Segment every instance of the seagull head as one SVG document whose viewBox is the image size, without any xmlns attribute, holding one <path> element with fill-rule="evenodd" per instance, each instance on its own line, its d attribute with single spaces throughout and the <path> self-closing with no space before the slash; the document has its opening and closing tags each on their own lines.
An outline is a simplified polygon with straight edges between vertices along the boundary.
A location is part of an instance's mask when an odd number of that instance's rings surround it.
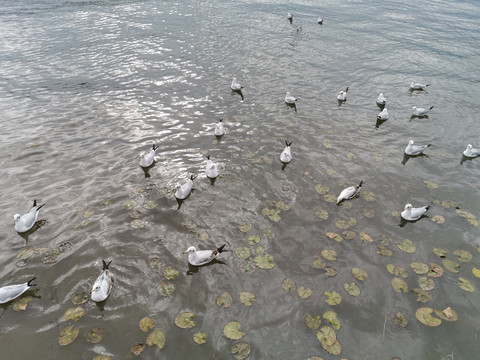
<svg viewBox="0 0 480 360">
<path fill-rule="evenodd" d="M 19 220 L 21 216 L 19 215 L 21 214 L 15 214 L 14 217 L 14 223 Z"/>
<path fill-rule="evenodd" d="M 191 254 L 196 252 L 196 248 L 194 246 L 190 246 L 184 253 L 185 254 Z"/>
<path fill-rule="evenodd" d="M 404 210 L 408 210 L 412 209 L 412 205 L 410 204 L 406 204 Z"/>
<path fill-rule="evenodd" d="M 414 143 L 413 139 L 412 141 L 411 139 L 409 142 L 409 145 L 413 145 Z"/>
<path fill-rule="evenodd" d="M 91 292 L 92 293 L 97 291 L 100 290 L 100 286 L 98 285 L 92 289 Z"/>
</svg>

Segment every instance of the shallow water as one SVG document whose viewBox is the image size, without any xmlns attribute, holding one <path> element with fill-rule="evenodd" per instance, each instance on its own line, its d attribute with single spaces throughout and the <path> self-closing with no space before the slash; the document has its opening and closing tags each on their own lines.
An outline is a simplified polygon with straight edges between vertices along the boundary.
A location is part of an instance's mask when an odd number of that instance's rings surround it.
<svg viewBox="0 0 480 360">
<path fill-rule="evenodd" d="M 469 142 L 480 148 L 478 125 L 480 7 L 475 1 L 397 1 L 379 4 L 368 1 L 296 1 L 178 2 L 130 1 L 46 1 L 2 2 L 0 17 L 0 95 L 1 123 L 0 163 L 2 168 L 0 208 L 3 212 L 0 263 L 0 285 L 24 282 L 37 275 L 37 287 L 23 296 L 34 296 L 25 311 L 14 311 L 12 303 L 0 305 L 0 346 L 2 358 L 91 359 L 102 353 L 121 359 L 131 359 L 130 346 L 146 339 L 137 322 L 148 315 L 165 334 L 167 343 L 161 351 L 145 346 L 141 359 L 228 359 L 233 342 L 222 335 L 226 323 L 239 320 L 252 359 L 305 359 L 314 355 L 327 359 L 474 359 L 478 354 L 480 283 L 471 270 L 480 267 L 478 229 L 455 211 L 461 209 L 479 219 L 480 159 L 462 161 L 462 153 Z M 406 267 L 408 289 L 416 288 L 418 276 L 408 264 L 415 262 L 443 264 L 432 248 L 447 249 L 447 258 L 460 264 L 459 274 L 446 270 L 436 281 L 429 303 L 417 303 L 415 293 L 395 293 L 386 264 Z M 75 294 L 88 291 L 101 271 L 101 259 L 112 260 L 113 290 L 105 304 L 84 303 L 85 315 L 76 322 L 63 320 Z M 341 324 L 336 336 L 343 349 L 340 356 L 329 355 L 305 323 L 305 313 L 321 315 L 329 309 L 336 311 Z M 191 244 L 205 250 L 226 243 L 229 250 L 213 265 L 190 269 L 184 252 Z M 442 310 L 449 306 L 458 314 L 458 321 L 427 328 L 414 317 L 421 306 Z M 28 212 L 34 198 L 43 205 L 37 229 L 23 236 L 15 233 L 12 214 Z M 245 272 L 245 262 L 234 254 L 237 247 L 250 247 L 252 258 L 263 251 L 273 256 L 274 268 Z M 356 184 L 364 179 L 361 196 L 338 207 L 315 190 L 317 183 L 329 187 L 328 193 L 336 197 L 344 187 Z M 408 201 L 417 206 L 432 204 L 427 217 L 401 227 L 398 213 Z M 173 196 L 175 184 L 196 173 L 193 195 L 179 205 Z M 338 274 L 329 278 L 311 263 L 325 248 L 337 251 L 336 260 L 325 260 Z M 329 232 L 343 233 L 336 221 L 355 218 L 355 239 L 337 242 L 324 235 Z M 149 150 L 154 142 L 160 146 L 155 166 L 145 172 L 138 165 L 140 152 Z M 418 144 L 432 143 L 425 156 L 403 160 L 403 150 L 411 138 Z M 382 91 L 391 117 L 376 129 L 376 97 Z M 212 185 L 203 173 L 207 154 L 220 164 L 221 175 Z M 71 345 L 59 346 L 58 335 L 68 324 L 79 327 L 79 337 Z M 281 289 L 285 277 L 313 291 L 309 299 Z M 191 310 L 196 326 L 182 330 L 173 323 L 176 315 Z M 291 205 L 276 223 L 261 212 L 281 203 Z M 279 159 L 285 140 L 292 141 L 293 161 L 282 169 Z M 413 106 L 435 106 L 428 118 L 410 119 Z M 105 336 L 97 345 L 86 341 L 85 336 L 92 327 L 101 327 Z M 336 291 L 343 297 L 340 306 L 326 305 L 324 292 Z M 216 297 L 225 290 L 234 298 L 230 308 L 216 306 Z M 218 119 L 223 117 L 228 134 L 217 140 L 212 133 Z M 409 322 L 405 328 L 394 325 L 391 318 L 396 311 L 404 312 Z M 249 308 L 237 298 L 241 291 L 251 291 L 257 299 Z M 425 92 L 409 92 L 411 79 L 432 84 Z M 168 297 L 158 293 L 158 283 L 173 282 L 176 291 Z M 458 249 L 470 251 L 473 261 L 460 263 L 452 252 Z M 344 283 L 357 282 L 362 293 L 354 298 L 344 290 Z M 471 281 L 476 289 L 472 294 L 457 287 L 459 276 Z M 352 277 L 352 267 L 364 268 L 369 276 L 363 283 Z M 411 255 L 395 245 L 409 238 L 417 248 Z M 209 336 L 205 345 L 195 345 L 191 336 L 200 330 Z M 296 109 L 284 106 L 285 91 L 299 98 Z M 233 76 L 244 86 L 242 97 L 228 88 Z M 335 94 L 349 86 L 347 101 L 339 106 Z M 178 270 L 180 275 L 169 281 L 164 272 L 169 266 Z M 382 243 L 393 252 L 391 257 L 377 254 Z M 360 240 L 361 232 L 371 235 L 373 244 Z M 329 212 L 324 221 L 315 214 L 320 209 Z M 444 224 L 432 222 L 434 215 L 444 216 Z M 253 225 L 247 233 L 239 231 L 242 224 Z M 287 11 L 294 15 L 292 25 L 286 18 Z M 319 15 L 325 19 L 322 26 L 315 23 Z M 155 266 L 150 260 L 158 258 L 162 264 Z"/>
</svg>

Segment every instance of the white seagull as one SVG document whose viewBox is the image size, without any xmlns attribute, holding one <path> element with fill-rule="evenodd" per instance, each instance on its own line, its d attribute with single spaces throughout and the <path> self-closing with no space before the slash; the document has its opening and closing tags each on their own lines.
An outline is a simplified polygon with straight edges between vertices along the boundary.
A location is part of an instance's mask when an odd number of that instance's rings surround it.
<svg viewBox="0 0 480 360">
<path fill-rule="evenodd" d="M 151 152 L 145 153 L 145 152 L 140 155 L 140 166 L 143 167 L 148 167 L 152 165 L 156 151 L 158 148 L 159 147 L 154 144 L 153 143 L 152 150 L 149 151 Z"/>
<path fill-rule="evenodd" d="M 354 198 L 358 193 L 363 184 L 363 180 L 357 185 L 348 187 L 343 190 L 342 191 L 338 197 L 337 200 L 336 204 L 339 205 L 341 201 Z"/>
<path fill-rule="evenodd" d="M 425 90 L 426 87 L 430 86 L 430 84 L 415 83 L 415 82 L 413 79 L 410 85 L 410 90 Z"/>
<path fill-rule="evenodd" d="M 15 299 L 21 295 L 31 287 L 37 285 L 32 283 L 36 278 L 37 277 L 33 277 L 32 279 L 25 283 L 12 285 L 8 285 L 0 288 L 0 304 L 3 304 Z"/>
<path fill-rule="evenodd" d="M 386 107 L 384 107 L 382 111 L 377 115 L 377 120 L 387 120 L 389 116 L 388 111 Z"/>
<path fill-rule="evenodd" d="M 476 148 L 473 148 L 472 144 L 468 144 L 466 149 L 463 153 L 464 156 L 472 158 L 476 157 L 480 155 L 480 149 Z"/>
<path fill-rule="evenodd" d="M 376 103 L 380 105 L 385 105 L 386 103 L 386 99 L 383 94 L 384 93 L 379 93 L 379 94 L 376 100 Z"/>
<path fill-rule="evenodd" d="M 96 302 L 100 302 L 105 300 L 110 294 L 112 287 L 113 282 L 112 280 L 112 276 L 108 268 L 111 262 L 107 263 L 102 259 L 103 267 L 102 272 L 97 278 L 92 288 L 91 293 L 91 299 Z"/>
<path fill-rule="evenodd" d="M 340 91 L 338 95 L 337 94 L 337 99 L 340 101 L 346 101 L 347 97 L 348 87 L 344 90 L 346 91 Z"/>
<path fill-rule="evenodd" d="M 195 179 L 194 175 L 191 175 L 190 179 L 186 179 L 186 182 L 182 185 L 177 184 L 176 188 L 175 197 L 180 200 L 184 200 L 185 199 L 190 195 L 193 185 L 193 180 Z"/>
<path fill-rule="evenodd" d="M 416 106 L 413 106 L 412 111 L 412 115 L 418 117 L 423 117 L 427 115 L 429 111 L 433 109 L 434 106 L 432 106 L 428 109 L 422 108 L 421 107 L 417 108 Z"/>
<path fill-rule="evenodd" d="M 238 83 L 237 82 L 235 77 L 232 78 L 231 88 L 232 90 L 237 91 L 242 91 L 240 90 L 244 87 L 242 86 Z"/>
<path fill-rule="evenodd" d="M 286 92 L 285 98 L 285 102 L 288 104 L 294 105 L 297 100 L 298 99 L 294 97 L 292 96 L 291 96 L 290 92 Z"/>
<path fill-rule="evenodd" d="M 407 155 L 413 156 L 422 154 L 427 148 L 431 146 L 431 144 L 423 145 L 414 145 L 414 141 L 412 140 L 410 140 L 408 145 L 407 146 L 404 151 Z"/>
<path fill-rule="evenodd" d="M 226 243 L 218 248 L 213 250 L 197 250 L 194 246 L 190 246 L 183 254 L 188 254 L 188 262 L 192 265 L 196 266 L 200 266 L 208 263 L 215 259 L 219 254 L 227 250 L 223 250 L 226 245 Z"/>
<path fill-rule="evenodd" d="M 15 230 L 20 233 L 26 232 L 32 228 L 37 220 L 39 213 L 39 211 L 45 204 L 38 206 L 37 207 L 36 200 L 34 200 L 33 205 L 29 212 L 21 216 L 19 214 L 15 214 L 14 217 Z"/>
<path fill-rule="evenodd" d="M 321 25 L 323 24 L 323 20 L 320 16 L 317 20 L 317 23 Z"/>
<path fill-rule="evenodd" d="M 293 142 L 287 143 L 289 142 L 285 141 L 286 146 L 280 156 L 280 158 L 281 162 L 286 164 L 290 162 L 292 160 L 292 156 L 290 147 L 292 143 Z"/>
<path fill-rule="evenodd" d="M 218 171 L 217 164 L 213 162 L 210 158 L 210 155 L 207 155 L 207 161 L 205 171 L 207 177 L 211 179 L 213 179 L 217 177 L 218 175 Z"/>
<path fill-rule="evenodd" d="M 405 208 L 404 209 L 401 213 L 401 217 L 406 220 L 409 221 L 415 221 L 421 218 L 427 211 L 430 207 L 429 205 L 418 208 L 413 208 L 411 204 L 406 204 Z"/>
<path fill-rule="evenodd" d="M 223 136 L 225 133 L 224 125 L 223 123 L 223 119 L 219 119 L 219 121 L 216 125 L 214 132 L 215 136 Z"/>
</svg>

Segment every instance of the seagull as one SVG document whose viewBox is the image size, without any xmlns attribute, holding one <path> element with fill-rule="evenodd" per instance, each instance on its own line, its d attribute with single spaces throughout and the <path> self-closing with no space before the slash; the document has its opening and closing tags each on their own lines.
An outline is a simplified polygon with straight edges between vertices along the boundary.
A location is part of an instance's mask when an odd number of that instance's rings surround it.
<svg viewBox="0 0 480 360">
<path fill-rule="evenodd" d="M 386 107 L 384 107 L 382 111 L 377 115 L 377 120 L 382 120 L 384 121 L 388 119 L 389 115 Z"/>
<path fill-rule="evenodd" d="M 285 141 L 286 146 L 280 156 L 280 158 L 281 162 L 286 164 L 290 162 L 292 159 L 291 151 L 290 147 L 292 143 L 293 142 L 287 143 L 289 142 Z"/>
<path fill-rule="evenodd" d="M 112 276 L 108 268 L 111 262 L 111 261 L 107 263 L 102 259 L 103 267 L 102 272 L 97 278 L 92 288 L 91 293 L 91 299 L 96 302 L 100 302 L 105 300 L 110 294 L 112 287 L 113 283 Z"/>
<path fill-rule="evenodd" d="M 423 117 L 427 115 L 429 111 L 433 109 L 434 106 L 432 106 L 428 109 L 422 108 L 417 108 L 415 105 L 412 109 L 412 115 L 418 117 Z"/>
<path fill-rule="evenodd" d="M 346 101 L 347 97 L 348 87 L 344 90 L 346 91 L 340 91 L 337 97 L 338 100 L 341 101 Z"/>
<path fill-rule="evenodd" d="M 188 254 L 188 262 L 192 265 L 196 266 L 200 266 L 208 263 L 215 259 L 219 254 L 227 250 L 223 250 L 226 245 L 225 244 L 214 250 L 197 250 L 194 246 L 190 246 L 183 254 Z"/>
<path fill-rule="evenodd" d="M 185 183 L 182 185 L 177 184 L 176 188 L 175 197 L 180 200 L 184 200 L 185 199 L 189 196 L 193 186 L 193 180 L 195 179 L 194 175 L 191 175 L 190 179 L 187 179 Z"/>
<path fill-rule="evenodd" d="M 45 204 L 38 206 L 37 207 L 36 200 L 34 200 L 33 205 L 29 212 L 21 216 L 19 214 L 15 214 L 14 216 L 15 230 L 20 233 L 26 232 L 31 229 L 34 225 L 38 217 L 39 211 Z"/>
<path fill-rule="evenodd" d="M 415 82 L 413 79 L 410 85 L 410 90 L 425 90 L 426 87 L 430 86 L 430 84 L 415 83 Z"/>
<path fill-rule="evenodd" d="M 376 103 L 380 105 L 385 105 L 386 103 L 386 99 L 383 94 L 384 93 L 379 93 L 379 94 L 376 100 Z"/>
<path fill-rule="evenodd" d="M 317 20 L 317 23 L 321 25 L 323 24 L 323 20 L 320 16 Z"/>
<path fill-rule="evenodd" d="M 358 185 L 348 187 L 343 190 L 342 191 L 338 197 L 337 200 L 336 204 L 339 205 L 341 201 L 349 199 L 351 199 L 357 195 L 363 183 L 363 179 Z"/>
<path fill-rule="evenodd" d="M 423 145 L 414 145 L 413 146 L 414 142 L 413 140 L 410 140 L 408 145 L 407 146 L 404 151 L 407 155 L 413 156 L 422 154 L 427 148 L 431 146 L 431 144 Z"/>
<path fill-rule="evenodd" d="M 37 277 L 33 277 L 32 279 L 25 283 L 12 285 L 8 285 L 0 288 L 0 304 L 3 304 L 15 299 L 21 295 L 25 292 L 31 287 L 37 285 L 32 283 L 36 278 Z"/>
<path fill-rule="evenodd" d="M 290 92 L 286 92 L 285 101 L 288 104 L 292 104 L 293 106 L 297 100 L 298 99 L 290 95 Z"/>
<path fill-rule="evenodd" d="M 464 156 L 472 158 L 476 157 L 480 155 L 480 149 L 476 148 L 472 148 L 474 147 L 470 144 L 468 144 L 466 149 L 463 153 Z"/>
<path fill-rule="evenodd" d="M 208 178 L 213 179 L 217 177 L 218 175 L 218 169 L 216 163 L 215 163 L 211 160 L 210 159 L 210 155 L 205 156 L 207 157 L 206 170 L 205 168 L 206 175 Z"/>
<path fill-rule="evenodd" d="M 219 121 L 216 125 L 214 132 L 215 136 L 223 136 L 225 133 L 225 131 L 223 123 L 223 119 L 219 119 Z"/>
<path fill-rule="evenodd" d="M 140 155 L 140 166 L 143 167 L 148 167 L 152 165 L 156 151 L 158 148 L 159 147 L 154 144 L 153 143 L 152 149 L 149 153 L 145 153 L 145 152 Z"/>
<path fill-rule="evenodd" d="M 287 14 L 287 19 L 288 19 L 290 23 L 292 23 L 293 17 L 294 16 L 290 13 Z"/>
<path fill-rule="evenodd" d="M 234 91 L 242 91 L 240 90 L 244 87 L 242 86 L 238 83 L 237 82 L 235 77 L 232 78 L 231 89 Z"/>
<path fill-rule="evenodd" d="M 427 211 L 430 207 L 429 205 L 418 208 L 413 208 L 411 204 L 406 204 L 405 208 L 404 209 L 401 213 L 401 217 L 406 220 L 409 221 L 415 221 L 421 218 Z"/>
</svg>

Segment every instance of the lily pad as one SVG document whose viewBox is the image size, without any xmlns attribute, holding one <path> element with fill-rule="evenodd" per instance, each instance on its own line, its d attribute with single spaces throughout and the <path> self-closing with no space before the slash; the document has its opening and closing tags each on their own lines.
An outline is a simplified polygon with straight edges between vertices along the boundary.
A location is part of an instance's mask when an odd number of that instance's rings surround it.
<svg viewBox="0 0 480 360">
<path fill-rule="evenodd" d="M 58 340 L 58 342 L 62 347 L 71 343 L 77 338 L 79 333 L 79 329 L 72 325 L 66 327 L 61 331 Z"/>
<path fill-rule="evenodd" d="M 263 238 L 269 240 L 273 240 L 275 236 L 274 232 L 269 228 L 267 228 L 263 230 L 262 235 Z"/>
<path fill-rule="evenodd" d="M 335 311 L 331 310 L 326 310 L 323 315 L 324 319 L 326 319 L 334 329 L 339 330 L 341 326 L 341 324 L 337 316 L 337 314 Z"/>
<path fill-rule="evenodd" d="M 474 292 L 475 290 L 475 288 L 473 284 L 468 280 L 464 278 L 460 277 L 458 280 L 460 281 L 457 284 L 461 289 L 466 291 L 469 292 Z"/>
<path fill-rule="evenodd" d="M 255 301 L 256 301 L 256 297 L 253 293 L 246 291 L 242 291 L 241 293 L 240 291 L 239 297 L 242 304 L 246 306 L 252 306 Z"/>
<path fill-rule="evenodd" d="M 443 259 L 442 262 L 443 266 L 449 271 L 453 273 L 458 273 L 460 272 L 456 269 L 461 266 L 457 263 L 451 260 L 447 259 Z"/>
<path fill-rule="evenodd" d="M 104 207 L 111 205 L 113 203 L 113 199 L 109 198 L 105 198 L 107 199 L 102 200 L 100 204 L 103 206 L 106 206 Z"/>
<path fill-rule="evenodd" d="M 287 292 L 291 291 L 295 291 L 296 290 L 296 286 L 295 282 L 291 279 L 289 278 L 285 278 L 282 282 L 282 289 Z"/>
<path fill-rule="evenodd" d="M 424 276 L 420 277 L 419 276 L 418 283 L 420 288 L 424 290 L 432 290 L 435 288 L 435 284 L 434 280 L 430 277 Z"/>
<path fill-rule="evenodd" d="M 324 186 L 321 184 L 317 184 L 315 187 L 315 191 L 319 194 L 324 195 L 328 193 L 330 189 L 329 188 L 328 186 Z"/>
<path fill-rule="evenodd" d="M 323 343 L 322 344 L 323 348 L 328 352 L 333 355 L 339 355 L 341 352 L 341 346 L 337 339 L 337 341 L 333 344 L 331 345 L 327 345 Z"/>
<path fill-rule="evenodd" d="M 248 239 L 249 245 L 253 246 L 254 245 L 260 243 L 261 239 L 259 235 L 252 235 L 248 237 Z"/>
<path fill-rule="evenodd" d="M 27 246 L 17 253 L 16 258 L 21 260 L 25 260 L 30 258 L 31 257 L 35 254 L 35 248 L 32 246 Z"/>
<path fill-rule="evenodd" d="M 438 188 L 438 184 L 434 182 L 425 180 L 424 183 L 426 187 L 430 189 L 434 189 Z"/>
<path fill-rule="evenodd" d="M 232 340 L 237 340 L 241 339 L 244 335 L 245 334 L 239 331 L 241 328 L 241 324 L 237 321 L 232 321 L 225 325 L 223 332 L 224 336 Z"/>
<path fill-rule="evenodd" d="M 195 326 L 195 322 L 191 319 L 194 317 L 194 313 L 190 312 L 183 312 L 176 317 L 174 321 L 176 326 L 180 328 L 185 329 L 191 328 Z"/>
<path fill-rule="evenodd" d="M 442 321 L 439 319 L 432 316 L 433 309 L 428 307 L 422 307 L 416 310 L 416 317 L 422 324 L 433 327 L 440 325 Z"/>
<path fill-rule="evenodd" d="M 334 232 L 327 232 L 326 235 L 328 238 L 333 239 L 338 242 L 341 242 L 342 240 L 342 236 Z"/>
<path fill-rule="evenodd" d="M 345 230 L 347 231 L 342 232 L 342 235 L 346 238 L 344 239 L 351 240 L 352 240 L 356 238 L 356 234 L 355 232 L 350 230 Z"/>
<path fill-rule="evenodd" d="M 84 211 L 82 215 L 84 218 L 88 218 L 92 216 L 94 213 L 93 211 L 87 210 L 85 211 Z"/>
<path fill-rule="evenodd" d="M 328 149 L 329 148 L 331 148 L 331 143 L 329 139 L 324 139 L 323 144 L 324 147 Z"/>
<path fill-rule="evenodd" d="M 326 250 L 322 250 L 321 253 L 324 258 L 331 261 L 335 261 L 336 259 L 337 254 L 335 250 L 334 250 L 324 249 Z"/>
<path fill-rule="evenodd" d="M 251 255 L 250 248 L 246 247 L 239 247 L 235 249 L 235 255 L 239 258 L 243 260 L 244 260 L 248 259 Z"/>
<path fill-rule="evenodd" d="M 241 224 L 239 227 L 239 229 L 240 231 L 245 233 L 250 231 L 252 227 L 252 224 Z"/>
<path fill-rule="evenodd" d="M 325 291 L 324 294 L 327 298 L 325 301 L 327 304 L 333 306 L 338 305 L 341 303 L 342 299 L 341 295 L 335 291 L 329 292 Z"/>
<path fill-rule="evenodd" d="M 352 283 L 344 283 L 344 289 L 352 296 L 358 296 L 360 293 L 360 289 L 358 285 L 354 282 L 350 282 Z"/>
<path fill-rule="evenodd" d="M 161 282 L 161 283 L 157 285 L 157 290 L 159 293 L 160 294 L 164 296 L 169 296 L 173 294 L 175 290 L 176 289 L 174 284 L 169 282 Z"/>
<path fill-rule="evenodd" d="M 264 269 L 270 269 L 274 267 L 276 265 L 272 262 L 273 260 L 273 256 L 269 254 L 260 254 L 262 255 L 258 255 L 253 259 L 257 267 Z"/>
<path fill-rule="evenodd" d="M 325 271 L 325 275 L 329 277 L 333 277 L 337 275 L 337 271 L 333 268 L 327 266 L 322 269 Z"/>
<path fill-rule="evenodd" d="M 321 319 L 319 315 L 317 315 L 313 316 L 307 313 L 305 316 L 305 322 L 307 327 L 313 330 L 315 330 L 319 328 L 321 323 Z"/>
<path fill-rule="evenodd" d="M 379 245 L 377 248 L 377 254 L 381 255 L 382 256 L 389 257 L 393 255 L 393 254 L 392 250 L 388 249 L 387 247 L 383 245 Z"/>
<path fill-rule="evenodd" d="M 406 316 L 403 312 L 395 312 L 393 315 L 393 320 L 394 324 L 398 326 L 405 327 L 408 325 L 408 320 Z"/>
<path fill-rule="evenodd" d="M 375 211 L 370 209 L 371 210 L 367 209 L 363 209 L 363 215 L 367 218 L 369 219 L 373 219 L 375 216 Z"/>
<path fill-rule="evenodd" d="M 250 346 L 248 343 L 244 342 L 237 342 L 232 345 L 231 352 L 235 359 L 238 360 L 243 360 L 247 358 L 249 356 L 250 352 Z"/>
<path fill-rule="evenodd" d="M 405 239 L 404 241 L 400 243 L 396 243 L 397 247 L 401 250 L 407 253 L 414 253 L 416 250 L 416 248 L 412 241 L 408 239 Z"/>
<path fill-rule="evenodd" d="M 149 259 L 149 266 L 151 269 L 155 269 L 159 268 L 159 267 L 162 263 L 162 262 L 159 257 L 154 257 Z"/>
<path fill-rule="evenodd" d="M 430 271 L 426 274 L 432 277 L 438 277 L 442 276 L 444 272 L 443 268 L 439 265 L 434 263 L 429 263 L 430 267 Z"/>
<path fill-rule="evenodd" d="M 93 327 L 93 328 L 89 330 L 87 334 L 85 336 L 87 342 L 94 343 L 99 343 L 103 338 L 103 332 L 101 328 L 97 327 Z"/>
<path fill-rule="evenodd" d="M 335 225 L 336 225 L 337 228 L 344 230 L 348 229 L 350 226 L 346 220 L 338 220 Z"/>
<path fill-rule="evenodd" d="M 217 296 L 216 300 L 216 304 L 221 307 L 227 308 L 231 306 L 233 299 L 230 293 L 226 292 L 223 292 Z"/>
<path fill-rule="evenodd" d="M 435 215 L 430 219 L 434 222 L 438 224 L 442 224 L 445 223 L 445 218 L 443 216 L 439 215 Z"/>
<path fill-rule="evenodd" d="M 202 344 L 206 343 L 207 339 L 207 334 L 203 332 L 196 332 L 193 336 L 193 341 L 198 344 Z"/>
<path fill-rule="evenodd" d="M 363 232 L 360 232 L 359 234 L 362 241 L 366 242 L 367 243 L 372 243 L 374 241 L 372 237 L 368 234 Z"/>
<path fill-rule="evenodd" d="M 131 346 L 130 349 L 131 354 L 135 355 L 136 356 L 140 355 L 143 351 L 144 350 L 144 346 L 143 343 L 138 343 Z"/>
<path fill-rule="evenodd" d="M 148 336 L 146 340 L 146 345 L 151 346 L 156 346 L 158 350 L 160 350 L 164 347 L 165 343 L 165 335 L 162 330 L 156 329 L 155 328 Z"/>
<path fill-rule="evenodd" d="M 352 268 L 352 274 L 357 280 L 362 281 L 366 280 L 366 279 L 368 276 L 367 272 L 364 269 L 360 268 Z"/>
<path fill-rule="evenodd" d="M 209 234 L 205 231 L 202 232 L 197 234 L 197 237 L 199 241 L 205 241 L 209 239 Z"/>
<path fill-rule="evenodd" d="M 436 316 L 437 316 L 441 319 L 447 321 L 456 321 L 458 320 L 458 316 L 456 312 L 450 307 L 447 307 L 447 308 L 441 311 L 439 310 L 434 310 Z"/>
<path fill-rule="evenodd" d="M 292 205 L 284 203 L 283 201 L 280 201 L 275 204 L 276 208 L 282 210 L 282 211 L 286 211 L 290 209 Z"/>
<path fill-rule="evenodd" d="M 429 270 L 430 269 L 428 265 L 424 263 L 418 262 L 414 262 L 410 264 L 411 267 L 415 273 L 421 275 L 426 274 Z"/>
<path fill-rule="evenodd" d="M 85 292 L 81 293 L 75 294 L 73 298 L 72 299 L 72 303 L 75 305 L 80 305 L 88 301 L 90 295 L 88 292 Z"/>
<path fill-rule="evenodd" d="M 91 360 L 110 360 L 111 358 L 111 356 L 107 355 L 99 355 L 95 357 Z"/>
<path fill-rule="evenodd" d="M 335 195 L 331 194 L 326 194 L 323 196 L 325 201 L 331 203 L 332 203 L 336 202 L 337 198 Z"/>
<path fill-rule="evenodd" d="M 373 192 L 369 191 L 362 191 L 362 198 L 366 200 L 367 201 L 371 202 L 375 201 L 375 194 Z"/>
<path fill-rule="evenodd" d="M 306 288 L 302 286 L 299 286 L 297 290 L 298 294 L 301 298 L 306 299 L 310 297 L 312 293 L 312 290 L 310 288 Z"/>
<path fill-rule="evenodd" d="M 473 269 L 472 267 L 472 272 L 475 277 L 480 278 L 480 269 L 478 269 L 474 267 Z"/>
<path fill-rule="evenodd" d="M 83 221 L 76 225 L 75 226 L 74 228 L 76 229 L 80 229 L 85 227 L 90 224 L 90 221 L 86 220 L 83 220 Z"/>
<path fill-rule="evenodd" d="M 417 298 L 416 301 L 419 302 L 424 303 L 430 301 L 432 296 L 430 292 L 428 290 L 424 290 L 419 288 L 416 288 L 411 291 L 417 294 Z"/>
<path fill-rule="evenodd" d="M 25 311 L 29 302 L 33 300 L 33 297 L 31 296 L 25 296 L 14 300 L 13 307 L 14 311 Z"/>
<path fill-rule="evenodd" d="M 180 275 L 178 270 L 174 268 L 169 266 L 164 271 L 164 275 L 166 279 L 171 280 Z"/>
<path fill-rule="evenodd" d="M 147 201 L 143 204 L 143 208 L 148 209 L 146 210 L 150 210 L 153 209 L 157 207 L 157 203 L 156 203 L 153 201 Z"/>
<path fill-rule="evenodd" d="M 403 293 L 401 292 L 405 293 L 408 292 L 408 286 L 404 280 L 397 277 L 396 277 L 392 279 L 391 284 L 393 288 L 396 292 Z"/>
<path fill-rule="evenodd" d="M 433 248 L 433 252 L 438 256 L 442 258 L 444 258 L 446 256 L 447 252 L 445 249 L 439 248 Z"/>
<path fill-rule="evenodd" d="M 131 220 L 130 227 L 134 229 L 144 228 L 146 225 L 146 224 L 143 220 L 137 219 L 132 221 Z"/>
<path fill-rule="evenodd" d="M 464 262 L 468 262 L 472 260 L 473 256 L 469 251 L 463 250 L 456 250 L 452 253 L 455 255 L 456 255 L 458 260 Z"/>
<path fill-rule="evenodd" d="M 312 266 L 317 269 L 323 269 L 327 264 L 326 262 L 322 260 L 322 258 L 315 256 L 312 262 Z"/>
<path fill-rule="evenodd" d="M 123 205 L 124 209 L 128 211 L 132 210 L 136 205 L 137 207 L 137 202 L 134 200 L 130 200 L 126 202 Z"/>
<path fill-rule="evenodd" d="M 240 266 L 241 271 L 245 273 L 250 274 L 254 273 L 256 269 L 255 264 L 253 261 L 244 261 Z"/>
<path fill-rule="evenodd" d="M 75 322 L 79 320 L 84 314 L 85 313 L 85 309 L 82 307 L 79 306 L 75 308 L 71 308 L 66 311 L 64 315 L 64 319 L 65 321 L 69 320 L 73 320 Z"/>
<path fill-rule="evenodd" d="M 140 329 L 144 332 L 148 332 L 154 328 L 155 327 L 155 323 L 153 319 L 149 317 L 144 317 L 139 321 L 139 325 Z"/>
<path fill-rule="evenodd" d="M 323 344 L 329 345 L 333 345 L 337 340 L 335 331 L 332 327 L 328 326 L 323 326 L 317 333 L 317 339 Z"/>
<path fill-rule="evenodd" d="M 328 218 L 329 214 L 328 213 L 326 210 L 319 210 L 315 212 L 315 215 L 319 218 L 323 220 L 329 219 Z"/>
</svg>

